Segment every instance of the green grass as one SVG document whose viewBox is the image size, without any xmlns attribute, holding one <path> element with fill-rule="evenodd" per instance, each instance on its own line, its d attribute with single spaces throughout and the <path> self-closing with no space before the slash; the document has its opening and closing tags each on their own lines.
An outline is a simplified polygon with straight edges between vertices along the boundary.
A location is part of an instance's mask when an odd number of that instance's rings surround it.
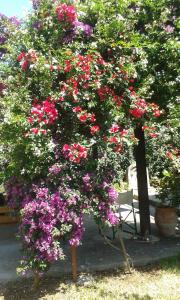
<svg viewBox="0 0 180 300">
<path fill-rule="evenodd" d="M 132 274 L 124 274 L 121 269 L 113 272 L 103 272 L 89 275 L 85 274 L 80 276 L 90 280 L 83 285 L 76 285 L 71 282 L 70 278 L 43 278 L 41 282 L 38 290 L 34 291 L 31 289 L 32 285 L 32 279 L 19 279 L 18 281 L 9 283 L 1 289 L 0 300 L 16 300 L 14 299 L 23 300 L 34 300 L 38 299 L 55 300 L 117 300 L 125 299 L 130 300 L 180 300 L 180 254 L 168 259 L 161 260 L 158 264 L 133 270 Z"/>
<path fill-rule="evenodd" d="M 160 260 L 159 265 L 160 266 L 162 270 L 164 270 L 168 272 L 171 272 L 179 274 L 180 270 L 180 253 L 175 256 L 165 259 Z"/>
</svg>

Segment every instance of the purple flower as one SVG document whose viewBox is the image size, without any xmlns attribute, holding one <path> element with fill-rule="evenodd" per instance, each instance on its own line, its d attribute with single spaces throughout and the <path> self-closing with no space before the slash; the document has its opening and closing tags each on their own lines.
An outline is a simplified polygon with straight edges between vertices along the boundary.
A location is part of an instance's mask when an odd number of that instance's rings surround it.
<svg viewBox="0 0 180 300">
<path fill-rule="evenodd" d="M 5 43 L 6 39 L 4 36 L 0 35 L 0 44 L 3 45 Z"/>
<path fill-rule="evenodd" d="M 85 184 L 89 183 L 91 178 L 89 173 L 85 174 L 82 178 L 82 179 Z"/>
<path fill-rule="evenodd" d="M 63 43 L 67 44 L 72 42 L 76 35 L 76 33 L 74 29 L 71 30 L 67 32 L 66 33 L 64 37 L 63 38 Z"/>
<path fill-rule="evenodd" d="M 118 196 L 118 192 L 115 192 L 117 191 L 113 188 L 111 186 L 108 190 L 108 196 L 111 203 L 112 203 L 116 200 Z"/>
<path fill-rule="evenodd" d="M 166 25 L 168 26 L 165 26 L 165 31 L 168 33 L 173 33 L 174 32 L 174 28 L 170 25 Z"/>
<path fill-rule="evenodd" d="M 37 30 L 41 29 L 41 23 L 37 21 L 32 24 L 32 28 L 37 29 Z"/>
<path fill-rule="evenodd" d="M 83 28 L 84 34 L 88 37 L 90 37 L 92 35 L 93 31 L 93 27 L 87 24 L 84 24 L 84 30 Z"/>
<path fill-rule="evenodd" d="M 10 17 L 9 20 L 11 23 L 13 25 L 18 27 L 21 23 L 21 21 L 16 18 L 18 17 L 12 16 L 14 17 Z"/>
<path fill-rule="evenodd" d="M 52 165 L 49 169 L 49 173 L 53 175 L 57 175 L 61 172 L 61 168 L 56 164 Z"/>
<path fill-rule="evenodd" d="M 107 213 L 107 219 L 111 225 L 117 225 L 119 223 L 119 219 L 117 215 L 113 212 L 109 210 Z"/>
<path fill-rule="evenodd" d="M 84 34 L 88 37 L 90 37 L 92 35 L 93 31 L 93 27 L 89 25 L 79 21 L 75 21 L 77 22 L 74 22 L 74 24 L 77 29 L 81 29 Z"/>
<path fill-rule="evenodd" d="M 104 189 L 108 187 L 109 185 L 107 181 L 105 179 L 100 186 L 100 188 L 103 188 Z"/>
<path fill-rule="evenodd" d="M 36 10 L 38 9 L 40 2 L 40 0 L 31 0 L 32 2 L 33 9 Z"/>
</svg>

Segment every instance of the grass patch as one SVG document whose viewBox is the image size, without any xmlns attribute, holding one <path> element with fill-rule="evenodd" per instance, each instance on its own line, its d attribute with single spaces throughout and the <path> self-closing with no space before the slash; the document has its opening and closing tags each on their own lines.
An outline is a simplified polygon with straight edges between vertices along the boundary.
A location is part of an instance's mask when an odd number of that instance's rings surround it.
<svg viewBox="0 0 180 300">
<path fill-rule="evenodd" d="M 169 258 L 160 260 L 159 265 L 162 269 L 167 271 L 169 272 L 178 273 L 179 275 L 180 271 L 180 253 L 176 254 L 178 255 Z"/>
<path fill-rule="evenodd" d="M 38 290 L 34 291 L 31 289 L 32 285 L 32 279 L 20 279 L 14 282 L 10 282 L 1 288 L 0 296 L 0 300 L 34 300 L 38 299 L 45 300 L 112 300 L 119 300 L 123 299 L 132 300 L 180 300 L 180 290 L 178 290 L 180 286 L 180 254 L 171 258 L 161 260 L 157 265 L 151 265 L 133 270 L 132 274 L 125 275 L 120 269 L 113 272 L 103 272 L 89 275 L 87 274 L 81 274 L 80 278 L 86 281 L 81 280 L 82 285 L 76 285 L 72 283 L 70 278 L 67 277 L 59 278 L 60 279 L 47 277 L 42 279 Z"/>
</svg>

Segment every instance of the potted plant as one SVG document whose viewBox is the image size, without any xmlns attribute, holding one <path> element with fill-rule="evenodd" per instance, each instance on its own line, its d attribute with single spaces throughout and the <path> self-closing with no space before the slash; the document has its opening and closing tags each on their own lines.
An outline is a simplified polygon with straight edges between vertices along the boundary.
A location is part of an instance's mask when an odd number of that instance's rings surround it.
<svg viewBox="0 0 180 300">
<path fill-rule="evenodd" d="M 164 170 L 162 178 L 160 179 L 159 192 L 158 198 L 160 199 L 160 203 L 156 208 L 155 218 L 155 222 L 158 228 L 160 235 L 167 237 L 174 236 L 176 232 L 175 230 L 177 223 L 177 211 L 180 204 L 180 173 L 178 170 L 174 171 L 175 170 L 171 171 Z"/>
</svg>

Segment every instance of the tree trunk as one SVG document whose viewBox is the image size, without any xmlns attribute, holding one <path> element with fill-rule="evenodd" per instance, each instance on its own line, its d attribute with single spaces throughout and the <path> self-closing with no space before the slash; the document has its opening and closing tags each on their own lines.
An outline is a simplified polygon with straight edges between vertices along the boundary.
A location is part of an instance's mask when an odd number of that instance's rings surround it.
<svg viewBox="0 0 180 300">
<path fill-rule="evenodd" d="M 138 197 L 139 202 L 140 220 L 140 232 L 143 239 L 147 239 L 149 236 L 151 232 L 150 225 L 150 217 L 149 204 L 148 189 L 147 176 L 146 167 L 145 146 L 145 141 L 144 132 L 142 129 L 142 125 L 138 125 L 135 130 L 135 134 L 136 138 L 138 138 L 139 141 L 137 147 L 136 145 L 135 154 L 137 173 Z"/>
</svg>

